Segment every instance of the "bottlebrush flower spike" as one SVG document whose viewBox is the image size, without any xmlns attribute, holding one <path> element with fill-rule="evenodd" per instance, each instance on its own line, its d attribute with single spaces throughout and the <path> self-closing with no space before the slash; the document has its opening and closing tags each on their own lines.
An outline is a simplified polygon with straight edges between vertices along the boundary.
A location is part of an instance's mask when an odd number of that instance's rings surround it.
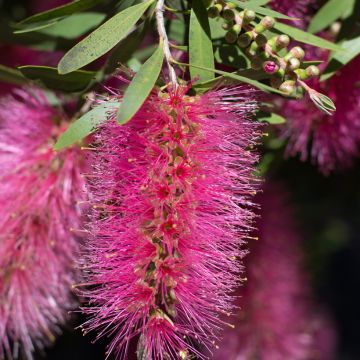
<svg viewBox="0 0 360 360">
<path fill-rule="evenodd" d="M 99 329 L 98 337 L 112 334 L 114 338 L 108 352 L 115 351 L 119 359 L 126 359 L 129 341 L 135 337 L 140 337 L 139 348 L 145 359 L 189 359 L 192 353 L 203 359 L 195 344 L 200 343 L 210 346 L 222 324 L 218 318 L 219 313 L 229 313 L 232 308 L 230 295 L 239 280 L 240 260 L 245 252 L 240 248 L 251 227 L 253 214 L 249 207 L 255 187 L 253 171 L 257 156 L 250 151 L 260 135 L 257 124 L 248 120 L 248 116 L 255 108 L 252 90 L 242 87 L 212 91 L 204 95 L 193 97 L 185 95 L 186 89 L 180 86 L 175 93 L 163 94 L 152 93 L 132 120 L 123 126 L 116 125 L 116 111 L 96 135 L 96 151 L 92 151 L 93 169 L 91 186 L 94 212 L 89 226 L 93 237 L 89 243 L 89 255 L 85 262 L 88 268 L 87 283 L 90 287 L 85 293 L 93 306 L 83 310 L 93 316 L 84 325 L 85 331 Z"/>
<path fill-rule="evenodd" d="M 312 351 L 312 316 L 309 311 L 309 290 L 307 284 L 307 279 L 302 268 L 302 261 L 299 235 L 295 225 L 292 210 L 287 203 L 287 197 L 280 185 L 272 183 L 264 187 L 264 193 L 259 200 L 261 207 L 261 216 L 258 226 L 259 239 L 250 245 L 250 255 L 246 258 L 247 282 L 238 301 L 239 308 L 234 329 L 228 331 L 220 343 L 220 347 L 214 356 L 214 360 L 250 360 L 254 359 L 267 360 L 280 360 L 284 359 L 301 360 L 314 359 L 309 355 Z"/>
<path fill-rule="evenodd" d="M 288 120 L 286 128 L 283 134 L 284 138 L 289 138 L 286 154 L 291 157 L 300 154 L 301 160 L 305 161 L 309 156 L 309 145 L 311 137 L 312 139 L 312 145 L 310 153 L 313 163 L 318 164 L 320 169 L 324 174 L 328 174 L 333 171 L 351 166 L 354 158 L 359 154 L 358 144 L 360 140 L 360 88 L 357 87 L 356 82 L 360 80 L 358 73 L 358 69 L 360 64 L 360 57 L 358 57 L 340 71 L 338 75 L 334 76 L 327 81 L 319 83 L 315 83 L 313 87 L 317 90 L 325 92 L 333 99 L 337 109 L 332 117 L 318 110 L 311 104 L 311 99 L 305 98 L 300 101 L 289 101 L 282 105 L 282 115 Z"/>
<path fill-rule="evenodd" d="M 53 340 L 59 330 L 58 325 L 65 320 L 67 312 L 74 303 L 70 290 L 75 278 L 73 266 L 76 252 L 78 248 L 75 235 L 71 233 L 70 227 L 79 228 L 79 211 L 74 204 L 84 196 L 84 181 L 80 175 L 81 161 L 79 150 L 71 149 L 56 154 L 51 148 L 63 125 L 62 116 L 48 104 L 43 94 L 37 90 L 31 89 L 31 93 L 23 90 L 17 90 L 17 98 L 10 96 L 0 99 L 0 287 L 0 359 L 22 358 L 31 359 L 35 347 L 41 348 Z"/>
</svg>

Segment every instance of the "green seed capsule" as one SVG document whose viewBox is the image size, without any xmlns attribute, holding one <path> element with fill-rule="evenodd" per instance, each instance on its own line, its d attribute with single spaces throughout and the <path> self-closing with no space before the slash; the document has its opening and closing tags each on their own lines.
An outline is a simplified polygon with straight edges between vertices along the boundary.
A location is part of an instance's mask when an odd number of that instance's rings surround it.
<svg viewBox="0 0 360 360">
<path fill-rule="evenodd" d="M 235 14 L 234 10 L 230 9 L 224 9 L 222 13 L 222 16 L 225 20 L 230 21 L 234 20 L 235 16 Z"/>
<path fill-rule="evenodd" d="M 268 30 L 269 29 L 270 29 L 274 26 L 275 22 L 275 19 L 269 16 L 265 16 L 261 21 L 260 24 L 265 27 L 264 28 Z"/>
<path fill-rule="evenodd" d="M 320 72 L 319 68 L 317 66 L 313 65 L 312 65 L 306 68 L 306 74 L 309 76 L 319 76 Z"/>
<path fill-rule="evenodd" d="M 253 35 L 252 32 L 247 32 L 241 35 L 240 35 L 237 42 L 240 47 L 245 48 L 248 46 L 253 39 Z"/>
</svg>

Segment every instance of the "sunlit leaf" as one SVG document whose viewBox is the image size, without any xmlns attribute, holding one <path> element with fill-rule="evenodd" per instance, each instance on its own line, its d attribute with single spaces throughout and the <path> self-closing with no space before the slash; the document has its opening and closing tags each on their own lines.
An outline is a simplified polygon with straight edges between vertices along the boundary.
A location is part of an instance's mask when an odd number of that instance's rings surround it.
<svg viewBox="0 0 360 360">
<path fill-rule="evenodd" d="M 117 120 L 119 124 L 123 124 L 129 121 L 134 116 L 148 96 L 153 88 L 159 76 L 162 67 L 163 59 L 163 49 L 161 43 L 153 54 L 141 67 L 129 85 L 124 94 L 123 100 L 117 114 Z"/>
<path fill-rule="evenodd" d="M 151 5 L 152 1 L 148 1 L 126 9 L 112 17 L 66 53 L 59 63 L 58 66 L 59 73 L 64 74 L 74 71 L 92 62 L 110 50 L 120 41 L 127 36 L 137 22 L 149 6 Z"/>
</svg>

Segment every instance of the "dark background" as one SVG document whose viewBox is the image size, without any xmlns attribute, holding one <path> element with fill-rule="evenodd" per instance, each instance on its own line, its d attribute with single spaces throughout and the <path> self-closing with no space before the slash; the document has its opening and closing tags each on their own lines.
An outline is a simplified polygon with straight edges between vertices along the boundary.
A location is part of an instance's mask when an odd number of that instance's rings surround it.
<svg viewBox="0 0 360 360">
<path fill-rule="evenodd" d="M 329 177 L 325 177 L 318 173 L 316 168 L 308 164 L 302 163 L 295 159 L 285 161 L 279 161 L 282 157 L 281 150 L 275 156 L 275 161 L 269 176 L 282 180 L 290 192 L 293 202 L 296 206 L 297 219 L 303 236 L 307 267 L 311 275 L 314 293 L 319 303 L 325 305 L 333 318 L 338 335 L 338 353 L 336 359 L 343 360 L 353 360 L 360 359 L 360 291 L 360 230 L 359 220 L 360 216 L 360 161 L 352 169 Z M 91 343 L 95 336 L 82 337 L 81 330 L 72 330 L 85 320 L 79 315 L 73 315 L 73 322 L 68 324 L 54 346 L 47 351 L 47 355 L 39 355 L 36 359 L 59 360 L 100 360 L 104 359 L 106 339 L 95 344 Z M 1 16 L 18 20 L 29 14 L 29 1 L 19 0 L 2 0 L 0 4 Z M 0 42 L 4 41 L 0 34 Z"/>
</svg>

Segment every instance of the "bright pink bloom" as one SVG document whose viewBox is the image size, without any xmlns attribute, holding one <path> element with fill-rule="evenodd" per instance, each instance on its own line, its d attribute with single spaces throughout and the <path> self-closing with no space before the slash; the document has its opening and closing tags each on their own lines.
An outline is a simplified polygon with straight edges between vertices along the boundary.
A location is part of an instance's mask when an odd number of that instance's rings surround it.
<svg viewBox="0 0 360 360">
<path fill-rule="evenodd" d="M 185 359 L 187 353 L 195 353 L 199 358 L 203 358 L 194 344 L 200 342 L 209 347 L 221 325 L 217 314 L 230 311 L 232 307 L 230 294 L 236 285 L 243 251 L 239 249 L 250 229 L 253 216 L 250 197 L 254 192 L 254 164 L 258 157 L 248 150 L 255 144 L 259 135 L 258 125 L 247 118 L 254 109 L 253 92 L 246 87 L 213 91 L 197 97 L 187 97 L 182 87 L 176 93 L 162 94 L 153 93 L 132 120 L 122 127 L 115 123 L 115 112 L 97 135 L 97 142 L 93 160 L 94 165 L 92 191 L 94 211 L 90 231 L 94 236 L 89 245 L 90 254 L 86 262 L 89 268 L 88 283 L 91 287 L 86 293 L 92 306 L 83 311 L 93 316 L 85 325 L 86 330 L 99 330 L 99 335 L 115 335 L 108 351 L 115 351 L 119 359 L 127 358 L 128 343 L 132 338 L 140 336 L 140 347 L 144 348 L 146 359 Z"/>
<path fill-rule="evenodd" d="M 300 154 L 301 161 L 307 160 L 310 152 L 313 163 L 317 164 L 323 173 L 327 174 L 335 170 L 351 166 L 354 158 L 359 155 L 360 127 L 360 88 L 356 85 L 360 80 L 360 74 L 358 70 L 360 65 L 360 57 L 357 57 L 337 74 L 327 81 L 323 82 L 314 81 L 312 85 L 315 89 L 328 95 L 335 103 L 337 110 L 333 116 L 329 116 L 316 109 L 308 97 L 300 101 L 288 101 L 283 103 L 281 111 L 288 121 L 283 135 L 289 139 L 286 154 L 291 157 Z M 310 151 L 310 142 L 312 142 Z"/>
<path fill-rule="evenodd" d="M 52 341 L 59 330 L 58 325 L 64 321 L 73 301 L 70 289 L 75 280 L 73 265 L 78 247 L 76 238 L 69 228 L 79 228 L 80 214 L 75 202 L 84 197 L 84 181 L 80 175 L 81 165 L 81 155 L 78 150 L 72 149 L 56 153 L 51 149 L 64 124 L 63 115 L 50 106 L 40 91 L 31 88 L 31 93 L 18 89 L 17 98 L 8 96 L 0 100 L 0 287 L 0 359 L 23 357 L 31 359 L 34 348 L 43 346 Z"/>
<path fill-rule="evenodd" d="M 299 235 L 294 220 L 292 210 L 287 204 L 286 196 L 280 185 L 266 186 L 260 202 L 262 216 L 258 226 L 259 239 L 250 244 L 250 254 L 246 260 L 247 278 L 246 286 L 241 292 L 242 297 L 238 301 L 239 310 L 237 316 L 233 321 L 235 328 L 228 331 L 223 340 L 219 344 L 219 349 L 214 356 L 214 360 L 250 360 L 254 359 L 265 360 L 308 360 L 313 358 L 309 356 L 313 339 L 309 330 L 311 319 L 308 308 L 309 294 L 306 277 L 303 270 Z"/>
</svg>

